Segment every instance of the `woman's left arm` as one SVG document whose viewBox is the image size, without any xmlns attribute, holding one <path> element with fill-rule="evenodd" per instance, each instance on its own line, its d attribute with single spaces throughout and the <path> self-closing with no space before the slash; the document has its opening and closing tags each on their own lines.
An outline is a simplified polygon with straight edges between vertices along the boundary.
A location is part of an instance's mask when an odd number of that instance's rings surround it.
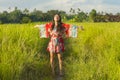
<svg viewBox="0 0 120 80">
<path fill-rule="evenodd" d="M 76 38 L 78 35 L 77 36 L 78 32 L 78 26 L 74 25 L 71 25 L 69 29 L 69 36 L 73 38 Z"/>
<path fill-rule="evenodd" d="M 78 29 L 80 29 L 84 31 L 85 30 L 83 26 L 78 26 Z"/>
<path fill-rule="evenodd" d="M 65 29 L 66 37 L 70 37 L 75 38 L 78 36 L 78 29 L 84 30 L 85 29 L 81 26 L 71 25 L 67 26 L 65 26 Z"/>
</svg>

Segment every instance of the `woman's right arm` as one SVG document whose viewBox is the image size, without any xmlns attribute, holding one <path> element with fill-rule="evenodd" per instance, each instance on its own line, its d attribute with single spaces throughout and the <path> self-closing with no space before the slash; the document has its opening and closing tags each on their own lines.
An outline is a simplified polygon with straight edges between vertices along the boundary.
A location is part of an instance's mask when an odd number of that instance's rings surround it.
<svg viewBox="0 0 120 80">
<path fill-rule="evenodd" d="M 34 28 L 37 28 L 41 25 L 35 25 Z"/>
<path fill-rule="evenodd" d="M 39 28 L 44 26 L 45 28 L 45 24 L 40 24 L 42 25 L 35 25 L 34 28 Z"/>
<path fill-rule="evenodd" d="M 40 37 L 43 38 L 49 38 L 51 32 L 50 29 L 50 24 L 48 22 L 47 24 L 35 25 L 34 28 L 38 28 L 40 31 Z"/>
</svg>

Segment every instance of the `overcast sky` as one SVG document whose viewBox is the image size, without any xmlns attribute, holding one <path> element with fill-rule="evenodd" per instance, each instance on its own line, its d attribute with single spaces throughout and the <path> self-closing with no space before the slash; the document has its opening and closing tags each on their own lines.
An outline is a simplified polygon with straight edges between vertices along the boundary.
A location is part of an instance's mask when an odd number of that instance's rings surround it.
<svg viewBox="0 0 120 80">
<path fill-rule="evenodd" d="M 9 8 L 10 6 L 12 11 L 13 10 L 15 6 L 19 8 L 18 9 L 24 10 L 26 8 L 30 10 L 31 11 L 35 8 L 39 10 L 46 11 L 54 9 L 57 10 L 63 10 L 67 12 L 69 12 L 70 8 L 74 8 L 75 9 L 80 8 L 82 11 L 87 12 L 91 11 L 91 9 L 96 9 L 97 11 L 101 11 L 111 13 L 117 13 L 119 12 L 120 14 L 120 0 L 0 0 L 0 12 L 5 11 L 5 10 L 9 11 L 8 7 Z"/>
</svg>

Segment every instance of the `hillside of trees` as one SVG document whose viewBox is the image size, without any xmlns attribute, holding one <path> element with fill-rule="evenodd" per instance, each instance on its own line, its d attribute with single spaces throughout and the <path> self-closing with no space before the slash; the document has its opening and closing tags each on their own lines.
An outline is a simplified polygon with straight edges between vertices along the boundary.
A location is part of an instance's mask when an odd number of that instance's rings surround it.
<svg viewBox="0 0 120 80">
<path fill-rule="evenodd" d="M 19 9 L 16 6 L 14 10 L 9 12 L 7 11 L 0 12 L 0 24 L 11 23 L 28 23 L 32 22 L 47 21 L 51 21 L 53 17 L 53 15 L 57 13 L 61 14 L 63 22 L 64 21 L 80 22 L 120 22 L 120 13 L 112 14 L 113 13 L 98 12 L 94 9 L 93 9 L 88 13 L 85 12 L 80 10 L 79 8 L 76 10 L 72 8 L 69 10 L 70 14 L 66 13 L 65 11 L 57 10 L 50 10 L 46 12 L 44 12 L 40 10 L 34 9 L 34 10 L 30 12 L 28 9 L 24 9 L 23 11 Z"/>
</svg>

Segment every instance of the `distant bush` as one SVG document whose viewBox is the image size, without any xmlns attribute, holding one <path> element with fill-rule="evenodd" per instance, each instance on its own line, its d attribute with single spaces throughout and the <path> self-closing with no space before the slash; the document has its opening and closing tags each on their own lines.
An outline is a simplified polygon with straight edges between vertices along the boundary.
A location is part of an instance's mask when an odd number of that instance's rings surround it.
<svg viewBox="0 0 120 80">
<path fill-rule="evenodd" d="M 3 24 L 2 20 L 1 22 L 0 20 L 0 24 Z"/>
<path fill-rule="evenodd" d="M 30 23 L 31 21 L 32 20 L 28 17 L 23 17 L 21 23 Z"/>
</svg>

